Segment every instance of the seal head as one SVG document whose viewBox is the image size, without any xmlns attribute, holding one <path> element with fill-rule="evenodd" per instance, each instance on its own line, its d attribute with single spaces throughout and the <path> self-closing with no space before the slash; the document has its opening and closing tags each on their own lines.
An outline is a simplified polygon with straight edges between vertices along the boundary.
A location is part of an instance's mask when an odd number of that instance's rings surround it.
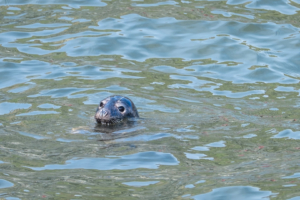
<svg viewBox="0 0 300 200">
<path fill-rule="evenodd" d="M 101 101 L 96 111 L 95 118 L 97 122 L 97 123 L 109 125 L 114 124 L 120 123 L 121 122 L 125 120 L 123 119 L 139 117 L 138 112 L 133 102 L 128 98 L 123 96 L 115 95 L 116 96 L 111 96 L 106 98 Z"/>
</svg>

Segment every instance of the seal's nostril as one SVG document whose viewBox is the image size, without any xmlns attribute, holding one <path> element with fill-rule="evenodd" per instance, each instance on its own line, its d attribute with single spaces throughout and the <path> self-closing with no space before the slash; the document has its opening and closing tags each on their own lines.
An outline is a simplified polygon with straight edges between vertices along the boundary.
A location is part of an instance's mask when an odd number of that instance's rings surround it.
<svg viewBox="0 0 300 200">
<path fill-rule="evenodd" d="M 101 110 L 100 111 L 100 116 L 103 117 L 104 117 L 109 113 L 103 109 Z"/>
</svg>

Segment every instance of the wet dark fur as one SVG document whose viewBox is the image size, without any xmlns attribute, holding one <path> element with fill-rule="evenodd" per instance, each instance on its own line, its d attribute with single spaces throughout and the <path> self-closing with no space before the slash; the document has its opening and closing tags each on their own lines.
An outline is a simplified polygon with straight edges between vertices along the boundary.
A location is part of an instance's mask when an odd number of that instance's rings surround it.
<svg viewBox="0 0 300 200">
<path fill-rule="evenodd" d="M 119 124 L 123 122 L 129 118 L 139 118 L 139 115 L 137 110 L 133 102 L 128 98 L 123 96 L 116 95 L 105 98 L 101 101 L 97 108 L 95 116 L 95 120 L 100 124 L 104 124 L 108 125 Z"/>
</svg>

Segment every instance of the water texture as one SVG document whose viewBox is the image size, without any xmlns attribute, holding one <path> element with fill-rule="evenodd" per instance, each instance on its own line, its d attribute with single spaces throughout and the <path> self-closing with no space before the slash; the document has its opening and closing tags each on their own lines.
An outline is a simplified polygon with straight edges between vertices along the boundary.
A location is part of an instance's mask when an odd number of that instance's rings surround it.
<svg viewBox="0 0 300 200">
<path fill-rule="evenodd" d="M 53 0 L 49 1 L 33 0 L 0 0 L 0 177 L 1 199 L 195 199 L 246 199 L 252 200 L 275 199 L 300 200 L 300 145 L 299 102 L 300 88 L 300 0 L 203 0 L 161 1 Z M 93 117 L 97 106 L 102 99 L 113 94 L 125 95 L 135 103 L 141 118 L 119 126 L 98 126 Z"/>
</svg>

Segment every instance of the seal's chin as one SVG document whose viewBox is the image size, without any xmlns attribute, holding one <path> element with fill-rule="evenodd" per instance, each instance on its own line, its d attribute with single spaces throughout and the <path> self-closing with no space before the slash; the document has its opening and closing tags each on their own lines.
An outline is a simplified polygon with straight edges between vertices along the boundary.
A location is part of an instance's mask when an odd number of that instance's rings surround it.
<svg viewBox="0 0 300 200">
<path fill-rule="evenodd" d="M 97 119 L 96 117 L 96 120 L 98 124 L 107 125 L 114 125 L 119 124 L 123 122 L 123 119 L 122 118 L 118 118 L 104 119 Z"/>
</svg>

